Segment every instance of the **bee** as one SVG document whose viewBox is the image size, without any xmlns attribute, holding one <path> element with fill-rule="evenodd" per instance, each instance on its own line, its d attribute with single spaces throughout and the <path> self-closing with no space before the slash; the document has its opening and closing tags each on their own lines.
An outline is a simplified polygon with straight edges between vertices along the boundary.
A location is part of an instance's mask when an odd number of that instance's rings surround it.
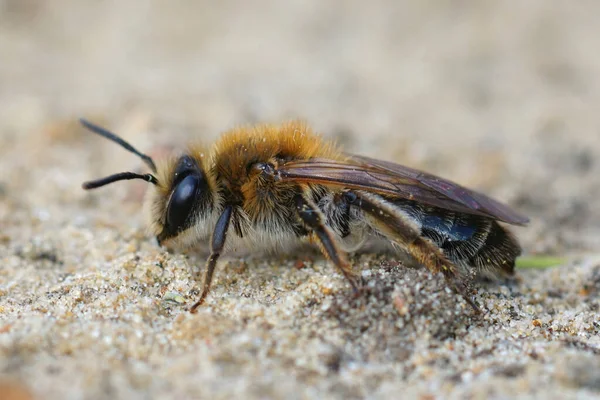
<svg viewBox="0 0 600 400">
<path fill-rule="evenodd" d="M 91 131 L 108 139 L 140 157 L 150 169 L 152 173 L 123 172 L 83 183 L 83 189 L 94 189 L 120 180 L 143 179 L 155 187 L 147 195 L 146 207 L 150 231 L 160 244 L 188 246 L 201 241 L 210 242 L 210 255 L 206 263 L 202 293 L 190 311 L 195 312 L 209 294 L 214 271 L 221 254 L 229 248 L 239 246 L 277 250 L 302 240 L 314 243 L 345 277 L 355 291 L 360 289 L 360 280 L 348 261 L 347 253 L 360 248 L 367 238 L 386 241 L 406 253 L 433 273 L 442 273 L 447 283 L 477 311 L 478 307 L 467 293 L 466 277 L 479 273 L 513 275 L 516 256 L 521 254 L 521 247 L 511 232 L 501 224 L 526 225 L 528 219 L 495 200 L 445 179 L 391 162 L 345 153 L 332 142 L 316 134 L 304 123 L 297 121 L 276 125 L 262 125 L 233 129 L 223 134 L 211 149 L 194 144 L 178 155 L 157 164 L 114 133 L 82 119 L 81 123 Z"/>
</svg>

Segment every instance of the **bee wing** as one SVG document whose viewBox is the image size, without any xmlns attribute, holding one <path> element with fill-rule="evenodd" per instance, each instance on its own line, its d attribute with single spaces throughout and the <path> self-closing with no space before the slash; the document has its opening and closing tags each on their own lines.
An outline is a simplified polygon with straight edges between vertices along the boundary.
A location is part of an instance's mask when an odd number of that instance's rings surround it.
<svg viewBox="0 0 600 400">
<path fill-rule="evenodd" d="M 285 163 L 277 169 L 282 180 L 307 183 L 330 185 L 373 192 L 388 196 L 396 197 L 414 201 L 456 212 L 485 216 L 497 220 L 516 225 L 525 225 L 529 219 L 512 210 L 507 206 L 487 196 L 463 187 L 455 183 L 431 174 L 393 163 L 355 155 L 348 155 L 347 160 L 341 161 L 319 158 Z"/>
</svg>

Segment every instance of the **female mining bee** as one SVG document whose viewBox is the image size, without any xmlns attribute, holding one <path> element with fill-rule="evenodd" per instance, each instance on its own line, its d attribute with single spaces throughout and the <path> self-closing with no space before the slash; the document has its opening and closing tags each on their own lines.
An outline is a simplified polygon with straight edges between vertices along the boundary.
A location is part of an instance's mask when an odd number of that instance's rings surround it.
<svg viewBox="0 0 600 400">
<path fill-rule="evenodd" d="M 322 252 L 347 279 L 356 292 L 359 288 L 359 280 L 347 260 L 346 252 L 358 248 L 369 237 L 382 239 L 403 250 L 433 273 L 441 272 L 450 286 L 456 291 L 478 312 L 477 306 L 466 292 L 465 277 L 472 272 L 513 274 L 515 258 L 522 252 L 517 240 L 500 222 L 523 226 L 529 220 L 495 200 L 442 178 L 397 164 L 342 152 L 335 144 L 316 135 L 306 124 L 299 122 L 234 129 L 224 133 L 211 150 L 195 145 L 176 157 L 158 164 L 113 133 L 82 119 L 82 124 L 90 130 L 118 144 L 141 158 L 153 173 L 122 172 L 82 184 L 84 189 L 93 189 L 121 180 L 142 179 L 154 185 L 148 196 L 149 228 L 160 244 L 169 242 L 178 245 L 188 245 L 209 239 L 211 254 L 207 261 L 201 297 L 190 309 L 192 313 L 203 303 L 209 292 L 216 263 L 227 244 L 277 249 L 302 239 L 316 243 Z"/>
</svg>

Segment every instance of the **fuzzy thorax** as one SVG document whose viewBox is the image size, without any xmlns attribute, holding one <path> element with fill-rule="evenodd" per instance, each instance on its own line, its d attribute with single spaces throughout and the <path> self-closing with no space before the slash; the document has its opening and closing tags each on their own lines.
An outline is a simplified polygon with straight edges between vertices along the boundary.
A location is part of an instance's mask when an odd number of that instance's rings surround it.
<svg viewBox="0 0 600 400">
<path fill-rule="evenodd" d="M 249 127 L 236 128 L 224 133 L 210 151 L 204 146 L 195 144 L 190 146 L 179 156 L 171 157 L 157 164 L 158 185 L 148 195 L 145 207 L 150 233 L 154 236 L 159 236 L 165 227 L 167 208 L 175 187 L 176 175 L 176 167 L 181 157 L 186 156 L 193 158 L 206 176 L 209 189 L 212 195 L 212 207 L 194 210 L 194 224 L 168 240 L 169 244 L 182 245 L 190 245 L 197 241 L 208 239 L 225 197 L 230 201 L 234 198 L 240 211 L 239 220 L 252 223 L 269 214 L 277 214 L 279 210 L 276 205 L 278 200 L 289 200 L 279 197 L 290 190 L 287 184 L 274 184 L 251 167 L 263 163 L 276 167 L 286 161 L 316 158 L 325 158 L 338 160 L 343 158 L 341 151 L 330 141 L 325 141 L 302 121 L 292 121 L 279 125 L 266 124 Z"/>
</svg>

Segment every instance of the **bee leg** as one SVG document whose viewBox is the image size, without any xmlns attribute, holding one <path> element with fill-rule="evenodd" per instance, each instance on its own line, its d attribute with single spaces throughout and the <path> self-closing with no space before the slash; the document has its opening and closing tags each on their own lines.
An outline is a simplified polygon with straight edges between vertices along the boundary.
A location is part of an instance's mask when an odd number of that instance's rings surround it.
<svg viewBox="0 0 600 400">
<path fill-rule="evenodd" d="M 468 292 L 468 288 L 464 281 L 460 280 L 457 276 L 448 276 L 444 274 L 446 281 L 452 289 L 464 299 L 472 308 L 477 314 L 481 314 L 482 312 L 478 305 L 474 301 Z"/>
<path fill-rule="evenodd" d="M 296 211 L 298 215 L 308 230 L 314 234 L 317 239 L 321 249 L 325 256 L 332 261 L 343 274 L 350 283 L 355 292 L 358 292 L 359 287 L 358 283 L 358 278 L 347 261 L 345 253 L 338 248 L 332 230 L 325 224 L 325 218 L 318 208 L 310 201 L 301 195 L 297 195 L 295 199 Z"/>
<path fill-rule="evenodd" d="M 211 240 L 211 255 L 207 261 L 202 293 L 199 299 L 190 309 L 190 313 L 195 313 L 198 307 L 202 305 L 209 292 L 215 267 L 218 259 L 223 249 L 226 239 L 227 233 L 231 219 L 233 207 L 229 205 L 225 207 L 215 226 Z"/>
<path fill-rule="evenodd" d="M 352 203 L 362 210 L 363 214 L 372 228 L 383 235 L 389 240 L 403 248 L 417 261 L 433 273 L 442 272 L 449 286 L 465 300 L 477 313 L 481 312 L 468 293 L 464 280 L 454 264 L 446 258 L 441 249 L 432 242 L 422 236 L 419 227 L 410 216 L 380 196 L 359 191 L 357 199 Z"/>
</svg>

